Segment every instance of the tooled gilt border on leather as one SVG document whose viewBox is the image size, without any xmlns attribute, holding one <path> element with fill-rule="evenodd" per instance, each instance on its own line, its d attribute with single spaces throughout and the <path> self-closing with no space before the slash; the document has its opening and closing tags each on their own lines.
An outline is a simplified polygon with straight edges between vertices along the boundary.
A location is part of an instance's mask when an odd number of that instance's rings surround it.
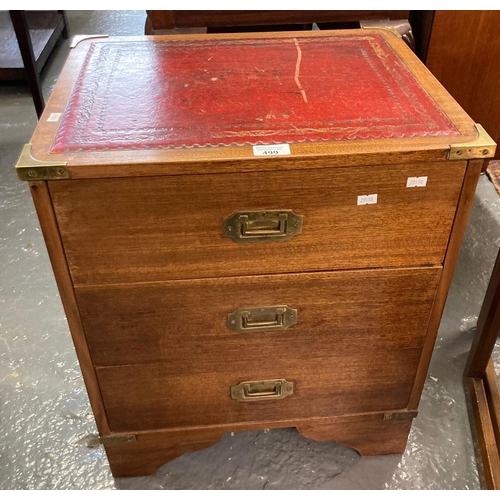
<svg viewBox="0 0 500 500">
<path fill-rule="evenodd" d="M 268 134 L 265 127 L 274 129 L 274 135 L 314 132 L 321 133 L 337 133 L 345 130 L 345 124 L 356 128 L 340 138 L 307 138 L 290 142 L 305 142 L 331 140 L 350 140 L 355 139 L 427 136 L 436 135 L 459 135 L 457 130 L 427 93 L 425 94 L 434 111 L 446 124 L 450 130 L 423 134 L 414 134 L 402 132 L 387 134 L 387 130 L 375 125 L 385 122 L 393 127 L 399 123 L 409 126 L 419 123 L 412 119 L 389 83 L 376 66 L 364 48 L 359 45 L 359 50 L 397 106 L 402 115 L 406 116 L 407 122 L 400 118 L 346 120 L 327 123 L 310 121 L 301 123 L 302 128 L 275 130 L 280 127 L 289 127 L 289 123 L 255 124 L 253 130 L 248 130 L 248 125 L 226 125 L 225 129 L 235 129 L 235 131 L 221 134 L 215 127 L 206 126 L 205 131 L 210 129 L 212 138 L 220 137 L 227 140 L 231 136 L 250 136 L 261 139 L 256 142 L 233 142 L 223 145 L 235 145 L 273 143 L 272 139 L 262 143 L 262 137 Z M 61 123 L 61 127 L 51 150 L 58 146 L 61 137 L 71 125 L 66 119 L 68 111 L 83 102 L 79 109 L 84 112 L 78 115 L 73 125 L 72 137 L 76 136 L 81 147 L 63 147 L 64 151 L 74 151 L 83 150 L 85 145 L 94 141 L 94 137 L 86 137 L 85 129 L 88 124 L 98 87 L 103 84 L 104 57 L 114 57 L 110 70 L 106 76 L 104 85 L 109 89 L 121 56 L 125 49 L 119 42 L 111 45 L 90 44 L 89 50 Z M 406 77 L 415 80 L 408 68 L 401 62 L 392 48 L 379 35 L 357 36 L 354 41 L 367 40 L 377 56 L 399 87 L 399 91 L 408 97 L 408 102 L 414 110 L 430 128 L 437 128 L 438 124 L 427 111 L 415 93 L 404 82 L 403 71 Z M 138 130 L 116 129 L 104 130 L 104 123 L 107 110 L 107 96 L 105 102 L 100 106 L 96 129 L 100 132 L 111 132 L 123 136 L 140 134 L 163 131 L 168 132 L 167 128 L 150 128 L 144 127 Z M 178 146 L 168 145 L 152 145 L 144 144 L 133 146 L 124 145 L 113 147 L 91 147 L 90 150 L 123 149 L 174 148 L 220 145 L 208 143 L 202 144 L 194 144 Z M 292 39 L 244 39 L 227 41 L 218 40 L 214 43 L 257 45 L 268 42 L 294 43 Z M 100 47 L 88 87 L 84 88 L 85 71 L 95 54 L 96 47 Z M 162 51 L 173 42 L 152 42 L 155 51 Z M 324 37 L 327 41 L 332 39 L 352 42 L 354 37 L 342 37 Z M 392 63 L 397 66 L 398 71 L 392 70 L 388 62 L 389 56 L 388 49 L 393 53 Z M 180 130 L 189 131 L 202 130 L 199 126 L 194 127 L 176 127 Z M 300 42 L 304 44 L 316 40 L 313 38 L 300 37 Z M 199 41 L 182 42 L 194 47 Z M 385 52 L 379 43 L 384 43 Z M 111 54 L 111 47 L 116 50 Z M 205 46 L 210 41 L 204 41 Z M 105 96 L 111 95 L 106 91 Z"/>
</svg>

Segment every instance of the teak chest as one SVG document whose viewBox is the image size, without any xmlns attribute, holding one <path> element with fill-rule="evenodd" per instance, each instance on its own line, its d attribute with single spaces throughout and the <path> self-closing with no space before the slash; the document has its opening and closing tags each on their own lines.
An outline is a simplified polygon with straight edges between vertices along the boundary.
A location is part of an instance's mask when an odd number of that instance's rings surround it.
<svg viewBox="0 0 500 500">
<path fill-rule="evenodd" d="M 115 476 L 150 474 L 168 460 L 215 443 L 227 431 L 293 426 L 307 438 L 338 441 L 366 455 L 402 453 L 416 411 L 482 163 L 494 154 L 495 145 L 483 129 L 473 123 L 396 34 L 383 29 L 329 32 L 115 38 L 92 38 L 81 41 L 72 50 L 30 144 L 25 147 L 17 165 L 18 173 L 30 186 L 100 434 Z"/>
</svg>

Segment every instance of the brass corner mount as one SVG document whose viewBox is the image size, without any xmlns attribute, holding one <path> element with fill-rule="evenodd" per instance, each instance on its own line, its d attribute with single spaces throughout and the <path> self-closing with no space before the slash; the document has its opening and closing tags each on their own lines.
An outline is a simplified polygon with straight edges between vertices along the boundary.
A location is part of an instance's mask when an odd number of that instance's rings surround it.
<svg viewBox="0 0 500 500">
<path fill-rule="evenodd" d="M 31 144 L 25 144 L 16 165 L 16 169 L 19 179 L 26 181 L 55 180 L 62 179 L 67 179 L 70 177 L 67 167 L 67 162 L 47 162 L 34 159 L 31 153 Z"/>
<path fill-rule="evenodd" d="M 371 24 L 361 24 L 360 27 L 365 30 L 380 30 L 391 33 L 392 34 L 399 38 L 403 38 L 401 34 L 395 27 L 391 26 L 373 25 L 375 24 L 369 25 Z"/>
<path fill-rule="evenodd" d="M 474 125 L 478 136 L 475 140 L 467 143 L 453 144 L 450 145 L 450 149 L 448 155 L 449 160 L 487 159 L 494 157 L 496 150 L 496 143 L 479 123 Z"/>
<path fill-rule="evenodd" d="M 72 49 L 74 48 L 81 42 L 88 39 L 101 38 L 108 38 L 108 34 L 102 34 L 98 35 L 77 35 L 71 38 L 70 47 Z"/>
</svg>

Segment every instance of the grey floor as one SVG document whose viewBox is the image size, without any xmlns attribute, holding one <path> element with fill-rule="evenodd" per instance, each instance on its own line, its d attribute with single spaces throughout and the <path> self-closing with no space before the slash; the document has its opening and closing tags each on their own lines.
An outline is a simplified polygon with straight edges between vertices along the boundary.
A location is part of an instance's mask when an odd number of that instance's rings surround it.
<svg viewBox="0 0 500 500">
<path fill-rule="evenodd" d="M 480 485 L 461 381 L 461 376 L 476 325 L 477 317 L 500 241 L 500 199 L 486 175 L 481 177 L 422 398 L 419 416 L 414 422 L 404 455 L 362 459 L 355 451 L 336 444 L 309 441 L 290 429 L 228 434 L 215 446 L 199 452 L 187 454 L 161 468 L 155 476 L 116 480 L 112 479 L 103 448 L 95 445 L 96 429 L 34 209 L 26 184 L 17 180 L 13 167 L 23 144 L 28 142 L 36 124 L 36 117 L 29 92 L 25 86 L 0 85 L 0 443 L 0 489 L 342 489 L 479 489 Z M 68 11 L 71 34 L 143 35 L 145 11 Z M 56 48 L 43 74 L 44 93 L 49 96 L 69 50 L 67 41 L 62 41 Z M 500 367 L 500 351 L 497 347 L 495 358 Z"/>
</svg>

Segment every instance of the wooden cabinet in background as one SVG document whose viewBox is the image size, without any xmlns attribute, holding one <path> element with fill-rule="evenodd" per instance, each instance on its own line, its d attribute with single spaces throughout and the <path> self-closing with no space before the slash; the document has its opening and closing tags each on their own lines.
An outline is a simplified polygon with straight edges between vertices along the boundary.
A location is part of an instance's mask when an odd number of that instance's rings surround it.
<svg viewBox="0 0 500 500">
<path fill-rule="evenodd" d="M 500 139 L 500 11 L 481 11 L 435 11 L 431 26 L 425 64 L 471 117 L 477 122 L 481 123 L 497 143 Z M 500 152 L 497 151 L 495 158 L 500 158 Z"/>
<path fill-rule="evenodd" d="M 326 30 L 328 24 L 342 24 L 344 28 L 351 24 L 359 28 L 359 21 L 407 20 L 409 11 L 405 10 L 322 10 L 318 11 L 308 10 L 237 10 L 199 10 L 148 10 L 145 29 L 146 35 L 197 32 L 246 31 L 266 31 L 311 29 L 313 23 L 324 26 Z"/>
<path fill-rule="evenodd" d="M 64 11 L 22 11 L 14 10 L 9 12 L 0 10 L 0 80 L 28 80 L 38 118 L 42 114 L 45 104 L 40 81 L 40 74 L 44 65 L 53 49 L 61 34 L 67 39 L 69 36 L 67 19 Z"/>
</svg>

